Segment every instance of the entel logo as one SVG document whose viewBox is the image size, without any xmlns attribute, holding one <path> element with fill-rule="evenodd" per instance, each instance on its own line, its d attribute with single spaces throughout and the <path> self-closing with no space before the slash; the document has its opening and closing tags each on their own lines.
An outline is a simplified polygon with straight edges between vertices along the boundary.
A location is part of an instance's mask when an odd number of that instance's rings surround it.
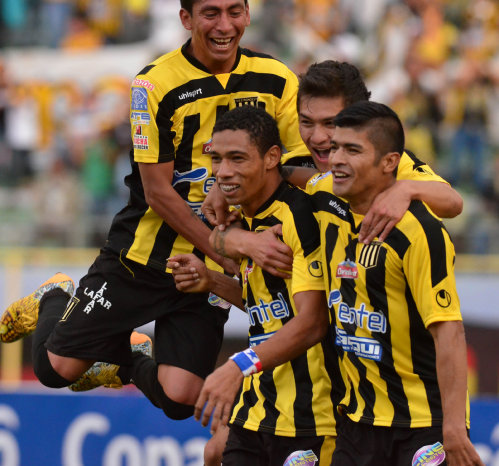
<svg viewBox="0 0 499 466">
<path fill-rule="evenodd" d="M 282 294 L 278 293 L 278 299 L 267 303 L 260 299 L 259 304 L 251 307 L 244 306 L 249 317 L 250 325 L 255 325 L 255 316 L 259 323 L 269 322 L 271 316 L 275 319 L 282 319 L 290 315 L 287 304 Z"/>
</svg>

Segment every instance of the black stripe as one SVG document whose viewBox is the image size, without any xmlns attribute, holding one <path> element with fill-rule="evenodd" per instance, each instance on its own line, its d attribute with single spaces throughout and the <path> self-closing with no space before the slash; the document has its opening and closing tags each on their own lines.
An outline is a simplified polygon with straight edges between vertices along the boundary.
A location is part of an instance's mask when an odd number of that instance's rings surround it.
<svg viewBox="0 0 499 466">
<path fill-rule="evenodd" d="M 436 356 L 434 342 L 430 332 L 426 329 L 419 313 L 409 287 L 407 284 L 405 296 L 408 308 L 410 330 L 409 331 L 409 340 L 411 347 L 413 369 L 414 373 L 418 375 L 424 386 L 432 418 L 432 426 L 441 426 L 443 417 L 441 400 L 437 377 L 436 364 Z"/>
<path fill-rule="evenodd" d="M 273 377 L 274 371 L 264 371 L 260 377 L 260 383 L 259 388 L 264 398 L 263 407 L 265 411 L 265 415 L 261 421 L 258 430 L 272 434 L 275 434 L 276 423 L 280 413 L 276 407 L 277 391 Z"/>
<path fill-rule="evenodd" d="M 310 196 L 297 188 L 293 188 L 282 196 L 282 201 L 286 203 L 292 215 L 301 246 L 306 257 L 314 251 L 320 246 L 320 235 L 319 226 L 314 216 Z"/>
<path fill-rule="evenodd" d="M 431 269 L 432 287 L 434 287 L 448 276 L 446 261 L 447 250 L 443 232 L 443 226 L 442 222 L 431 214 L 421 201 L 413 201 L 408 210 L 414 215 L 421 225 L 425 234 L 429 249 L 429 255 L 431 262 Z"/>
<path fill-rule="evenodd" d="M 415 169 L 423 165 L 426 165 L 426 163 L 422 161 L 411 151 L 407 149 L 404 150 L 404 151 L 409 157 L 413 162 L 413 169 Z"/>
<path fill-rule="evenodd" d="M 286 78 L 270 73 L 264 73 L 247 71 L 243 74 L 232 73 L 228 81 L 226 88 L 227 92 L 251 92 L 261 94 L 270 94 L 280 99 L 282 97 L 286 82 Z"/>
<path fill-rule="evenodd" d="M 144 75 L 148 73 L 151 69 L 152 69 L 157 65 L 151 64 L 150 64 L 146 66 L 135 76 L 142 75 Z"/>
<path fill-rule="evenodd" d="M 346 202 L 330 193 L 323 191 L 318 191 L 312 195 L 312 201 L 315 212 L 321 212 L 321 211 L 329 213 L 350 224 L 352 231 L 356 230 L 354 218 L 349 208 L 349 204 Z"/>
<path fill-rule="evenodd" d="M 315 417 L 312 407 L 313 393 L 313 384 L 310 374 L 310 370 L 308 362 L 307 353 L 305 353 L 290 362 L 293 370 L 295 382 L 296 396 L 294 404 L 294 419 L 296 432 L 302 434 L 317 435 Z"/>
<path fill-rule="evenodd" d="M 389 245 L 397 254 L 401 260 L 402 260 L 407 250 L 411 244 L 409 240 L 401 231 L 394 227 L 386 238 L 385 243 Z"/>
<path fill-rule="evenodd" d="M 242 54 L 243 55 L 251 58 L 255 57 L 256 58 L 266 58 L 274 60 L 279 61 L 272 56 L 268 54 L 244 48 L 241 48 L 240 50 Z"/>
<path fill-rule="evenodd" d="M 255 391 L 254 383 L 254 379 L 252 376 L 249 390 L 245 392 L 242 396 L 242 405 L 237 412 L 234 411 L 236 421 L 234 423 L 237 425 L 242 425 L 248 419 L 248 415 L 251 408 L 258 402 L 258 398 Z M 240 396 L 236 400 L 236 404 L 241 397 Z"/>
<path fill-rule="evenodd" d="M 381 247 L 378 257 L 376 266 L 366 270 L 366 289 L 369 299 L 370 304 L 375 311 L 382 312 L 386 319 L 387 324 L 386 333 L 376 332 L 374 336 L 381 344 L 383 349 L 382 360 L 377 362 L 380 372 L 380 376 L 385 382 L 387 386 L 387 395 L 394 408 L 394 414 L 392 425 L 405 425 L 410 426 L 410 415 L 408 399 L 404 391 L 402 380 L 395 368 L 393 359 L 391 338 L 390 313 L 388 306 L 386 291 L 386 262 L 387 250 Z"/>
</svg>

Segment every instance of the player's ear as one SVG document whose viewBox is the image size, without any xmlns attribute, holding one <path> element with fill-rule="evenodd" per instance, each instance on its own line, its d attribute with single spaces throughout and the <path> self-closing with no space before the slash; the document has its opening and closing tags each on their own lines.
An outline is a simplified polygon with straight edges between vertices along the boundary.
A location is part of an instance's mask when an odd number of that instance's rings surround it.
<svg viewBox="0 0 499 466">
<path fill-rule="evenodd" d="M 400 159 L 400 154 L 397 152 L 389 152 L 383 156 L 383 163 L 384 167 L 383 171 L 388 174 L 388 173 L 392 173 L 397 169 Z"/>
<path fill-rule="evenodd" d="M 191 15 L 186 9 L 182 8 L 181 7 L 179 14 L 181 22 L 183 26 L 186 30 L 192 30 L 192 25 L 191 21 L 192 19 Z"/>
<path fill-rule="evenodd" d="M 249 5 L 246 1 L 245 9 L 246 15 L 246 27 L 250 25 L 251 21 L 249 9 Z"/>
<path fill-rule="evenodd" d="M 279 163 L 281 158 L 282 153 L 280 148 L 276 145 L 273 145 L 267 152 L 264 157 L 265 161 L 265 168 L 268 170 L 275 168 Z"/>
</svg>

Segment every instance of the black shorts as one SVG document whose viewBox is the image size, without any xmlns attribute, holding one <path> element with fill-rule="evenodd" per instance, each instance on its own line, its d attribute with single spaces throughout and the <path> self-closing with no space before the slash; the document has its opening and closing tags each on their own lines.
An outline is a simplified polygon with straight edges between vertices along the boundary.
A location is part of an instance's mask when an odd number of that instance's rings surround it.
<svg viewBox="0 0 499 466">
<path fill-rule="evenodd" d="M 134 328 L 155 320 L 154 343 L 154 354 L 157 362 L 182 368 L 203 378 L 213 371 L 223 339 L 223 328 L 228 316 L 228 310 L 210 304 L 206 293 L 182 293 L 177 290 L 172 275 L 146 266 L 119 256 L 111 251 L 103 250 L 80 282 L 74 296 L 69 302 L 61 320 L 57 324 L 46 343 L 46 347 L 55 354 L 82 359 L 95 360 L 124 365 L 131 364 L 130 335 Z"/>
<path fill-rule="evenodd" d="M 305 437 L 287 437 L 248 430 L 236 425 L 231 425 L 222 460 L 222 466 L 282 466 L 287 459 L 289 459 L 289 465 L 300 464 L 315 464 L 319 466 L 329 466 L 335 443 L 335 437 L 331 436 Z M 314 454 L 317 462 L 305 462 L 305 458 L 312 458 Z M 289 458 L 291 454 L 294 459 Z"/>
<path fill-rule="evenodd" d="M 442 430 L 441 426 L 414 428 L 373 426 L 368 424 L 352 421 L 346 416 L 341 416 L 337 424 L 337 436 L 336 445 L 331 466 L 409 466 L 414 464 L 421 465 L 430 464 L 424 459 L 443 457 L 443 441 Z M 447 464 L 445 460 L 440 463 L 430 463 L 443 465 Z"/>
</svg>

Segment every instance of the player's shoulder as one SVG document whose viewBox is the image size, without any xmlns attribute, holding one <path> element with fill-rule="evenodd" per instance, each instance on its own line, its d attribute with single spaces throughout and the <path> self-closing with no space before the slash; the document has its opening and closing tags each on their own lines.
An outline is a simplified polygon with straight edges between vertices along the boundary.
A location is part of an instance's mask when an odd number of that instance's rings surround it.
<svg viewBox="0 0 499 466">
<path fill-rule="evenodd" d="M 292 70 L 283 62 L 276 58 L 271 55 L 264 53 L 245 48 L 241 48 L 241 55 L 251 66 L 260 68 L 268 73 L 279 74 L 286 77 L 291 76 L 296 77 Z"/>
<path fill-rule="evenodd" d="M 332 177 L 332 173 L 329 171 L 324 173 L 318 173 L 310 178 L 307 182 L 305 190 L 308 194 L 313 194 L 319 191 L 332 192 L 332 184 L 333 182 Z"/>
</svg>

